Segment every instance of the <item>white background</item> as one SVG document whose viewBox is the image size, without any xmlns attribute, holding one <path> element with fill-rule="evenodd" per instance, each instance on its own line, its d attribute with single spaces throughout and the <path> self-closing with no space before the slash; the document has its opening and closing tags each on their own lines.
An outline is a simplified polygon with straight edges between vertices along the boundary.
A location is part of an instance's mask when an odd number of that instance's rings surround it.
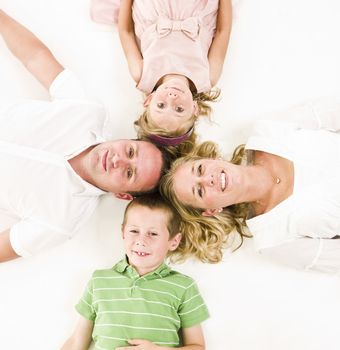
<svg viewBox="0 0 340 350">
<path fill-rule="evenodd" d="M 224 72 L 219 84 L 223 92 L 221 102 L 215 105 L 214 125 L 203 123 L 199 128 L 204 139 L 213 139 L 221 143 L 227 154 L 238 144 L 244 142 L 250 130 L 251 122 L 261 113 L 289 106 L 307 98 L 329 95 L 340 95 L 340 4 L 338 0 L 235 0 L 234 5 L 234 25 Z M 340 277 L 296 271 L 273 264 L 252 251 L 252 240 L 248 240 L 242 249 L 231 255 L 226 253 L 223 263 L 215 265 L 188 262 L 176 268 L 193 276 L 197 281 L 211 312 L 211 317 L 204 325 L 208 350 L 340 350 L 339 326 L 340 322 Z M 74 239 L 55 249 L 32 258 L 0 264 L 0 348 L 8 350 L 41 350 L 58 349 L 73 329 L 78 317 L 73 307 L 81 295 L 84 287 L 94 269 L 109 267 L 122 257 L 123 250 L 120 235 L 120 226 L 125 203 L 107 195 L 102 201 L 97 211 Z M 79 76 L 90 95 L 106 104 L 110 113 L 113 138 L 134 137 L 132 123 L 141 107 L 141 97 L 129 76 L 116 31 L 112 28 L 95 24 L 89 19 L 89 0 L 0 0 L 0 6 L 39 36 L 50 48 L 63 65 L 71 69 Z M 48 98 L 47 93 L 11 55 L 0 40 L 0 96 L 6 98 L 13 97 Z"/>
</svg>

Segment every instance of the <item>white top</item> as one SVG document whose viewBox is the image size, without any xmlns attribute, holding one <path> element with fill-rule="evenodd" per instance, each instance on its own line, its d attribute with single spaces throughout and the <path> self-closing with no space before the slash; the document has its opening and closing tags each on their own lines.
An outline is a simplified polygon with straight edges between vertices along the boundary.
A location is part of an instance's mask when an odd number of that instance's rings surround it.
<svg viewBox="0 0 340 350">
<path fill-rule="evenodd" d="M 106 113 L 102 105 L 85 99 L 84 90 L 70 71 L 65 70 L 57 76 L 50 88 L 51 101 L 26 100 L 0 102 L 0 162 L 1 166 L 0 177 L 0 232 L 10 228 L 10 238 L 13 248 L 18 255 L 28 256 L 70 238 L 82 223 L 89 218 L 97 204 L 99 196 L 105 193 L 80 178 L 66 161 L 90 146 L 104 141 L 103 131 L 106 118 Z"/>
<path fill-rule="evenodd" d="M 337 130 L 340 118 L 340 102 L 335 99 L 322 99 L 307 104 L 286 112 L 288 121 L 299 111 L 300 119 L 298 123 L 263 121 L 256 123 L 253 133 L 246 145 L 246 149 L 265 151 L 283 157 L 292 161 L 294 166 L 294 187 L 292 195 L 265 214 L 259 215 L 246 222 L 253 236 L 256 249 L 263 254 L 299 268 L 311 268 L 326 272 L 340 272 L 340 239 L 331 239 L 340 234 L 340 134 L 324 130 L 302 129 L 299 125 L 315 127 L 320 126 L 328 129 Z"/>
</svg>

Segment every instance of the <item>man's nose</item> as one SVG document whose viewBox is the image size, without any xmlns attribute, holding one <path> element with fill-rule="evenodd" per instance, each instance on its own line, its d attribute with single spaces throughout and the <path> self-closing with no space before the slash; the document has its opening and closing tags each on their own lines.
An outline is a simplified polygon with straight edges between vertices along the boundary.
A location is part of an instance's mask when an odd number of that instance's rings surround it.
<svg viewBox="0 0 340 350">
<path fill-rule="evenodd" d="M 117 154 L 115 154 L 111 159 L 111 161 L 113 168 L 118 168 L 126 165 L 127 163 L 126 159 Z"/>
</svg>

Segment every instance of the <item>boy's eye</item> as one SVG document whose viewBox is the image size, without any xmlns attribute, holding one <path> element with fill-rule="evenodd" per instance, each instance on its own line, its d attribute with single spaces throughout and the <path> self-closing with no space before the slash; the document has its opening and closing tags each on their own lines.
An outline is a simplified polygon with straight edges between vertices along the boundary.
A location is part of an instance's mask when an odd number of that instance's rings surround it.
<svg viewBox="0 0 340 350">
<path fill-rule="evenodd" d="M 156 232 L 151 232 L 150 235 L 153 236 L 158 236 L 158 233 Z"/>
<path fill-rule="evenodd" d="M 134 234 L 138 234 L 138 230 L 133 229 L 129 231 L 131 232 L 130 233 Z"/>
<path fill-rule="evenodd" d="M 134 154 L 134 150 L 133 147 L 130 147 L 129 150 L 128 155 L 130 159 L 133 158 Z"/>
<path fill-rule="evenodd" d="M 180 107 L 176 107 L 176 112 L 182 113 L 184 110 L 184 108 Z"/>
<path fill-rule="evenodd" d="M 161 109 L 162 109 L 166 106 L 165 105 L 163 102 L 159 102 L 158 104 L 157 102 L 157 107 Z"/>
</svg>

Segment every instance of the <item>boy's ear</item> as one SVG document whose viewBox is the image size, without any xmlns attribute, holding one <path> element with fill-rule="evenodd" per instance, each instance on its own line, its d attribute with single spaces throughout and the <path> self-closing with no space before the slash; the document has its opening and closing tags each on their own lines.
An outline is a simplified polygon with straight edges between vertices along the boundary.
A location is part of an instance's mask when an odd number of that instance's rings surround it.
<svg viewBox="0 0 340 350">
<path fill-rule="evenodd" d="M 144 101 L 144 107 L 148 107 L 152 99 L 153 95 L 153 93 L 152 93 L 148 95 Z"/>
<path fill-rule="evenodd" d="M 113 193 L 114 196 L 119 199 L 129 200 L 133 200 L 133 196 L 131 194 L 125 193 Z"/>
<path fill-rule="evenodd" d="M 206 210 L 202 212 L 202 215 L 207 217 L 210 216 L 215 216 L 215 215 L 220 213 L 224 210 L 223 209 L 221 206 L 220 208 L 212 209 L 206 209 Z"/>
<path fill-rule="evenodd" d="M 172 251 L 176 250 L 181 240 L 182 236 L 182 234 L 181 233 L 177 233 L 175 236 L 170 239 L 170 245 L 169 250 Z"/>
</svg>

